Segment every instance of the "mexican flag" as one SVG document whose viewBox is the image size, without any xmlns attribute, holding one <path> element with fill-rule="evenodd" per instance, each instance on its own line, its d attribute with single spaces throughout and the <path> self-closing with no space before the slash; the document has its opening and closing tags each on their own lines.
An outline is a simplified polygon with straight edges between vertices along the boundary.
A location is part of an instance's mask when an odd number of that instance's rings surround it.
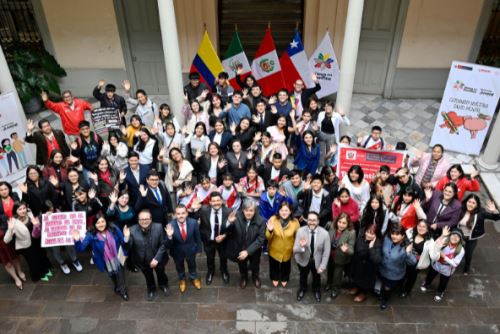
<svg viewBox="0 0 500 334">
<path fill-rule="evenodd" d="M 237 89 L 242 89 L 237 83 L 235 77 L 236 77 L 236 73 L 239 68 L 243 69 L 243 73 L 241 73 L 241 80 L 245 81 L 244 80 L 247 76 L 251 74 L 251 69 L 247 57 L 245 53 L 237 31 L 235 31 L 230 44 L 224 55 L 224 58 L 222 62 L 224 69 L 229 75 L 229 79 L 231 86 Z"/>
<path fill-rule="evenodd" d="M 255 55 L 255 58 L 252 63 L 252 72 L 262 89 L 264 95 L 269 96 L 275 94 L 280 89 L 285 87 L 284 79 L 283 78 L 279 60 L 269 26 L 266 30 L 265 35 L 258 50 Z"/>
</svg>

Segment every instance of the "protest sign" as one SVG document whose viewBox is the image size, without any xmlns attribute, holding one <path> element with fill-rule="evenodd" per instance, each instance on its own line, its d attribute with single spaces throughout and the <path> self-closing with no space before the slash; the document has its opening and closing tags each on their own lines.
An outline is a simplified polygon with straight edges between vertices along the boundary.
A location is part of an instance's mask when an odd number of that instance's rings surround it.
<svg viewBox="0 0 500 334">
<path fill-rule="evenodd" d="M 86 213 L 78 211 L 79 212 L 62 212 L 42 215 L 42 222 L 41 239 L 42 247 L 50 247 L 70 245 L 75 244 L 71 233 L 75 230 L 79 231 L 80 235 L 83 236 L 86 232 Z"/>
<path fill-rule="evenodd" d="M 114 108 L 97 108 L 93 110 L 91 115 L 95 133 L 101 136 L 106 136 L 109 129 L 120 129 L 120 117 L 119 110 Z"/>
<path fill-rule="evenodd" d="M 496 68 L 461 62 L 454 61 L 451 67 L 433 133 L 430 145 L 441 144 L 448 150 L 474 155 L 479 154 L 487 133 L 500 97 L 500 69 Z"/>
<path fill-rule="evenodd" d="M 341 181 L 351 167 L 354 165 L 359 165 L 362 169 L 364 173 L 364 179 L 370 182 L 376 175 L 382 165 L 387 165 L 393 174 L 398 169 L 404 165 L 404 159 L 407 153 L 406 151 L 376 151 L 353 147 L 344 146 L 340 145 L 338 149 L 338 156 L 337 175 Z"/>
</svg>

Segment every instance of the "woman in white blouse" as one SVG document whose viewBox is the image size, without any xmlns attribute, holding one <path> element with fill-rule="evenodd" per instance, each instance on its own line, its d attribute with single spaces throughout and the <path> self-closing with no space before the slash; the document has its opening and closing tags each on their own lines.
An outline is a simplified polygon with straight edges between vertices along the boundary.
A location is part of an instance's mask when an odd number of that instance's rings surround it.
<svg viewBox="0 0 500 334">
<path fill-rule="evenodd" d="M 359 165 L 353 165 L 348 171 L 346 175 L 343 178 L 341 183 L 345 188 L 349 190 L 351 196 L 357 203 L 359 207 L 360 213 L 362 213 L 370 197 L 370 186 L 368 182 L 364 178 L 364 173 L 362 169 Z"/>
</svg>

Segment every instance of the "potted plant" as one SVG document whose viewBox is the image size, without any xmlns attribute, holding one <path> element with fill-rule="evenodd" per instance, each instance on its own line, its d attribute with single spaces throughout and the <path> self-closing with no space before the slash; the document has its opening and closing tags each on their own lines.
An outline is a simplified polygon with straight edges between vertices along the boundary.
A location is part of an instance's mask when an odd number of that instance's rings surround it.
<svg viewBox="0 0 500 334">
<path fill-rule="evenodd" d="M 66 76 L 66 71 L 62 68 L 51 54 L 44 50 L 39 50 L 23 48 L 13 48 L 7 52 L 9 61 L 9 68 L 15 83 L 19 97 L 26 113 L 31 113 L 38 112 L 42 107 L 40 93 L 45 90 L 49 94 L 55 94 L 60 95 L 60 87 L 58 82 L 59 78 Z"/>
</svg>

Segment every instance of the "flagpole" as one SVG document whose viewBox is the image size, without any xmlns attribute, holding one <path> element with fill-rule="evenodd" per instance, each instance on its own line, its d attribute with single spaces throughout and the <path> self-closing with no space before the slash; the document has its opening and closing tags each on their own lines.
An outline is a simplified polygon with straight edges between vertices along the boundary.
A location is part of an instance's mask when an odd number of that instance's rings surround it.
<svg viewBox="0 0 500 334">
<path fill-rule="evenodd" d="M 236 23 L 235 25 L 234 29 L 235 27 L 235 32 L 238 32 L 238 27 Z"/>
</svg>

